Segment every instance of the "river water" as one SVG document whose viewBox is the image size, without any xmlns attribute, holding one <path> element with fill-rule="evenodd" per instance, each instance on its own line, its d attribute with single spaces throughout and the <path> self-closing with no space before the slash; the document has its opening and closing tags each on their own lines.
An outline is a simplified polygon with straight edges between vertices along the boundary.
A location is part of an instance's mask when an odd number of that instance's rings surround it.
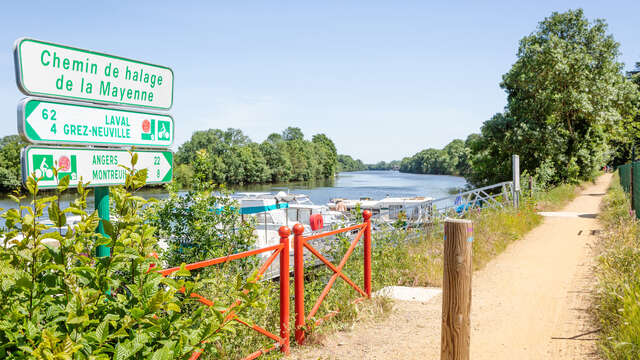
<svg viewBox="0 0 640 360">
<path fill-rule="evenodd" d="M 381 199 L 388 195 L 392 197 L 419 196 L 427 196 L 435 198 L 446 197 L 449 193 L 449 189 L 463 187 L 466 183 L 464 178 L 452 176 L 410 174 L 393 171 L 360 171 L 340 173 L 333 179 L 313 182 L 272 184 L 235 187 L 231 189 L 238 192 L 247 191 L 274 192 L 282 191 L 305 194 L 309 196 L 314 204 L 325 204 L 333 198 L 358 199 L 362 197 L 369 197 L 373 199 Z M 137 194 L 146 198 L 153 197 L 160 199 L 167 197 L 167 193 L 161 189 L 151 189 L 141 191 Z M 0 208 L 8 209 L 17 205 L 4 195 L 0 195 Z M 68 194 L 62 198 L 61 208 L 66 208 L 69 202 L 76 197 L 72 194 Z M 87 199 L 89 209 L 93 209 L 93 195 Z M 0 218 L 0 226 L 4 225 L 4 219 Z"/>
<path fill-rule="evenodd" d="M 312 183 L 302 183 L 274 184 L 242 187 L 234 190 L 241 191 L 264 191 L 268 192 L 287 191 L 308 195 L 314 204 L 325 204 L 333 198 L 358 199 L 362 197 L 369 197 L 376 200 L 389 196 L 393 197 L 426 196 L 437 198 L 449 196 L 449 189 L 463 187 L 466 183 L 464 178 L 452 176 L 409 174 L 396 171 L 359 171 L 341 173 L 333 179 Z"/>
</svg>

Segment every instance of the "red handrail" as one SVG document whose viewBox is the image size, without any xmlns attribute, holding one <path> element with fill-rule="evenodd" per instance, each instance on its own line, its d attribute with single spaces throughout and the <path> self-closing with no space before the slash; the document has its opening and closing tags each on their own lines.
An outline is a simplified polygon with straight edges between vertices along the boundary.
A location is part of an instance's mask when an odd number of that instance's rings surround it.
<svg viewBox="0 0 640 360">
<path fill-rule="evenodd" d="M 339 276 L 364 297 L 355 300 L 358 301 L 371 296 L 371 213 L 366 210 L 363 213 L 364 223 L 336 230 L 304 237 L 304 228 L 301 224 L 297 224 L 293 227 L 294 235 L 294 281 L 295 301 L 294 305 L 296 318 L 295 323 L 296 327 L 295 332 L 295 339 L 298 344 L 303 344 L 305 333 L 304 288 L 304 248 L 306 248 L 323 263 L 333 271 L 334 273 L 326 285 L 307 317 L 313 317 L 319 309 L 322 302 L 329 292 L 332 286 Z M 348 231 L 359 230 L 347 251 L 337 266 L 334 265 L 328 260 L 316 249 L 309 244 L 308 241 L 341 233 L 348 232 Z M 341 271 L 350 256 L 363 236 L 364 236 L 364 291 L 359 287 Z M 320 323 L 327 317 L 333 316 L 338 313 L 335 311 L 317 321 L 316 324 Z"/>
<path fill-rule="evenodd" d="M 275 341 L 274 345 L 268 348 L 258 350 L 245 357 L 244 360 L 254 359 L 279 347 L 281 352 L 288 354 L 290 349 L 289 330 L 289 239 L 291 232 L 287 226 L 283 226 L 279 228 L 280 244 L 269 246 L 264 248 L 247 251 L 222 257 L 189 264 L 184 267 L 188 270 L 192 270 L 223 263 L 271 251 L 274 251 L 259 269 L 256 280 L 262 276 L 273 262 L 279 257 L 280 265 L 280 336 L 278 336 L 255 324 L 250 324 L 238 318 L 232 309 L 240 304 L 242 300 L 237 300 L 232 304 L 223 312 L 228 314 L 224 318 L 223 322 L 235 321 Z M 191 293 L 190 296 L 197 299 L 202 303 L 208 306 L 212 306 L 214 302 L 196 293 Z M 179 270 L 180 266 L 157 271 L 164 276 L 167 276 Z M 191 355 L 190 360 L 197 360 L 203 352 L 202 348 Z M 156 266 L 153 263 L 149 270 Z M 184 293 L 184 288 L 180 291 Z M 245 294 L 249 292 L 246 289 Z"/>
<path fill-rule="evenodd" d="M 354 303 L 371 297 L 371 216 L 370 211 L 363 211 L 364 223 L 304 237 L 304 226 L 300 224 L 294 225 L 294 283 L 295 299 L 294 306 L 296 318 L 295 338 L 297 343 L 302 344 L 304 339 L 305 331 L 304 290 L 304 263 L 303 252 L 305 247 L 334 273 L 326 285 L 307 317 L 315 316 L 322 302 L 329 292 L 332 286 L 339 277 L 356 290 L 362 297 L 355 299 Z M 188 270 L 193 270 L 244 258 L 262 253 L 273 252 L 258 270 L 258 275 L 256 279 L 261 277 L 272 263 L 278 258 L 280 263 L 280 335 L 276 335 L 255 324 L 250 324 L 238 318 L 232 309 L 242 302 L 238 299 L 225 310 L 224 322 L 235 321 L 275 341 L 272 346 L 254 352 L 245 357 L 244 360 L 254 359 L 279 347 L 281 352 L 288 354 L 290 349 L 289 309 L 290 293 L 289 283 L 290 279 L 289 270 L 289 250 L 291 230 L 287 227 L 283 226 L 279 228 L 280 244 L 189 264 L 184 267 Z M 332 263 L 308 242 L 312 240 L 355 230 L 358 232 L 341 261 L 337 266 Z M 362 238 L 364 238 L 364 290 L 357 285 L 342 272 L 348 259 Z M 208 306 L 212 306 L 214 302 L 196 293 L 190 293 L 191 297 Z M 165 277 L 181 269 L 180 266 L 157 271 Z M 316 325 L 324 320 L 337 314 L 337 309 L 317 320 Z M 190 360 L 197 360 L 203 352 L 202 348 L 191 355 Z M 149 271 L 154 268 L 156 264 L 151 264 Z M 184 287 L 181 292 L 185 291 Z"/>
</svg>

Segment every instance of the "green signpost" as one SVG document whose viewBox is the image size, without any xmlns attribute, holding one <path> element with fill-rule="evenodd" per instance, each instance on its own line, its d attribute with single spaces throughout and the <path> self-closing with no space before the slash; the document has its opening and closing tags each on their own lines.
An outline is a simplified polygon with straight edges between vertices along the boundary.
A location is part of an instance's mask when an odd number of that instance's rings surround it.
<svg viewBox="0 0 640 360">
<path fill-rule="evenodd" d="M 116 106 L 131 106 L 152 109 L 168 110 L 173 104 L 174 75 L 170 68 L 93 51 L 22 37 L 15 42 L 14 57 L 17 87 L 26 95 L 44 96 L 48 98 L 26 98 L 18 104 L 18 131 L 29 142 L 35 144 L 100 146 L 95 148 L 51 146 L 29 146 L 23 149 L 21 156 L 23 183 L 31 174 L 38 178 L 40 188 L 54 188 L 59 181 L 54 176 L 53 168 L 59 169 L 59 178 L 69 175 L 70 186 L 77 185 L 80 180 L 94 186 L 95 206 L 101 219 L 109 221 L 109 186 L 125 184 L 126 170 L 119 165 L 131 167 L 131 159 L 127 147 L 135 146 L 138 159 L 136 169 L 147 168 L 147 183 L 158 184 L 171 182 L 173 174 L 173 155 L 170 151 L 138 149 L 143 148 L 168 148 L 174 141 L 174 123 L 171 115 L 137 111 Z M 97 257 L 110 256 L 110 248 L 100 245 L 96 250 Z M 106 236 L 102 222 L 96 231 Z M 54 100 L 48 97 L 68 100 Z M 101 107 L 94 103 L 106 104 Z"/>
</svg>

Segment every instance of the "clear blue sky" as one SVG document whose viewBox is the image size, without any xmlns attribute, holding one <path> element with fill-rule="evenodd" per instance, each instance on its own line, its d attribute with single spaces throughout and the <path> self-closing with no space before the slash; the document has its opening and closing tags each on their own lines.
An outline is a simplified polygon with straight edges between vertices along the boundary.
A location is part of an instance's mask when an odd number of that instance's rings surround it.
<svg viewBox="0 0 640 360">
<path fill-rule="evenodd" d="M 212 128 L 238 127 L 255 141 L 263 141 L 271 132 L 279 132 L 288 126 L 299 126 L 307 136 L 322 132 L 334 140 L 339 152 L 352 155 L 366 162 L 400 159 L 428 147 L 440 148 L 454 138 L 465 138 L 505 105 L 505 93 L 498 87 L 501 77 L 514 61 L 519 39 L 535 30 L 537 23 L 552 12 L 582 7 L 589 19 L 604 18 L 616 40 L 621 43 L 621 58 L 627 71 L 640 59 L 640 1 L 502 1 L 482 4 L 478 2 L 370 1 L 201 1 L 132 1 L 112 2 L 77 1 L 8 1 L 3 3 L 0 18 L 0 94 L 0 136 L 16 133 L 16 105 L 22 97 L 15 84 L 12 50 L 14 39 L 24 36 L 95 50 L 173 67 L 176 76 L 174 105 L 170 112 L 176 120 L 176 146 L 188 139 L 194 130 Z"/>
</svg>

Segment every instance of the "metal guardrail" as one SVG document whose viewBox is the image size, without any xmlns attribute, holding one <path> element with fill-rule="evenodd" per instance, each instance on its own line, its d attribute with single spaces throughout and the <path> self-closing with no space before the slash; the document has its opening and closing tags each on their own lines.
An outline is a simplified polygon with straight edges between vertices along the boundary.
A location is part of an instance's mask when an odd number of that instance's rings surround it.
<svg viewBox="0 0 640 360">
<path fill-rule="evenodd" d="M 442 215 L 451 217 L 462 216 L 471 209 L 482 208 L 501 208 L 512 201 L 512 193 L 513 181 L 504 182 L 471 190 L 454 195 L 433 200 L 432 204 L 434 211 L 433 216 Z M 497 188 L 501 191 L 496 192 Z M 444 206 L 438 206 L 439 203 Z"/>
<path fill-rule="evenodd" d="M 432 200 L 429 200 L 419 204 L 405 206 L 400 210 L 395 209 L 383 211 L 375 215 L 373 220 L 377 223 L 382 222 L 390 222 L 399 219 L 399 214 L 404 212 L 405 220 L 409 223 L 413 224 L 428 223 L 446 217 L 461 217 L 466 213 L 473 209 L 484 208 L 501 208 L 513 202 L 513 181 L 507 181 L 500 183 L 470 190 L 453 195 Z"/>
</svg>

